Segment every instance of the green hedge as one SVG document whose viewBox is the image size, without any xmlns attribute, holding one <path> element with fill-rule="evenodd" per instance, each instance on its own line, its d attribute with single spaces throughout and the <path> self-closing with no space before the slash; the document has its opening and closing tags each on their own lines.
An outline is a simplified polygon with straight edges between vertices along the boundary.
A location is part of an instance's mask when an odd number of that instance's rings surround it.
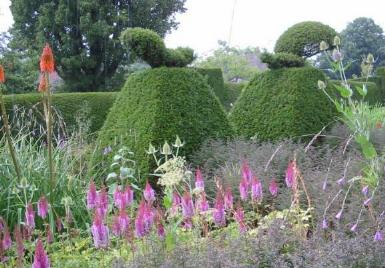
<svg viewBox="0 0 385 268">
<path fill-rule="evenodd" d="M 139 169 L 146 176 L 152 166 L 152 156 L 145 154 L 150 142 L 154 145 L 161 145 L 167 140 L 170 144 L 174 141 L 177 135 L 186 142 L 181 153 L 189 158 L 191 153 L 199 148 L 204 140 L 211 138 L 223 138 L 232 136 L 232 131 L 223 108 L 205 80 L 198 72 L 190 68 L 165 68 L 161 67 L 144 71 L 130 76 L 110 111 L 104 125 L 99 134 L 98 140 L 100 154 L 93 159 L 94 172 L 105 172 L 109 162 L 109 156 L 102 156 L 102 149 L 110 145 L 114 148 L 115 140 L 120 139 L 121 143 L 130 148 L 135 154 Z"/>
<path fill-rule="evenodd" d="M 202 75 L 203 75 L 213 90 L 215 94 L 223 105 L 227 102 L 228 98 L 229 98 L 228 93 L 225 89 L 224 84 L 223 74 L 221 69 L 219 68 L 193 68 L 197 71 Z"/>
<path fill-rule="evenodd" d="M 86 107 L 89 109 L 90 128 L 90 132 L 97 132 L 102 126 L 109 110 L 118 94 L 114 92 L 90 92 L 88 93 L 60 93 L 54 94 L 52 99 L 54 108 L 62 115 L 68 130 L 70 130 L 76 126 L 76 120 L 77 112 Z M 22 106 L 28 109 L 37 104 L 37 107 L 43 111 L 43 108 L 41 102 L 41 95 L 37 93 L 33 93 L 29 94 L 22 94 L 8 95 L 4 97 L 7 110 L 12 117 L 12 109 L 14 105 Z"/>
<path fill-rule="evenodd" d="M 335 109 L 322 91 L 318 90 L 317 85 L 318 80 L 325 80 L 325 76 L 320 70 L 309 67 L 303 67 L 301 68 L 291 68 L 272 70 L 257 74 L 256 76 L 243 91 L 230 114 L 230 122 L 234 125 L 236 133 L 242 136 L 251 137 L 255 135 L 262 140 L 274 140 L 291 137 L 299 137 L 303 135 L 314 134 L 318 132 L 333 119 L 336 114 Z"/>
<path fill-rule="evenodd" d="M 226 90 L 228 95 L 228 99 L 226 103 L 224 105 L 226 109 L 227 110 L 229 111 L 234 104 L 235 104 L 243 89 L 247 84 L 248 83 L 225 83 L 225 90 Z"/>
</svg>

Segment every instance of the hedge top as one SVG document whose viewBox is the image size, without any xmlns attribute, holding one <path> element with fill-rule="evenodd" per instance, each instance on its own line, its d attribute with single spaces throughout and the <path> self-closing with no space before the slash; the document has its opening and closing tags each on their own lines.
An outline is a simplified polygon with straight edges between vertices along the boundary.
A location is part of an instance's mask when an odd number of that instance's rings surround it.
<svg viewBox="0 0 385 268">
<path fill-rule="evenodd" d="M 276 43 L 274 51 L 277 53 L 284 52 L 294 54 L 306 58 L 314 56 L 320 52 L 320 42 L 324 41 L 330 44 L 333 44 L 333 39 L 337 34 L 335 30 L 329 26 L 319 22 L 311 21 L 306 21 L 294 25 L 287 29 L 279 38 Z"/>
</svg>

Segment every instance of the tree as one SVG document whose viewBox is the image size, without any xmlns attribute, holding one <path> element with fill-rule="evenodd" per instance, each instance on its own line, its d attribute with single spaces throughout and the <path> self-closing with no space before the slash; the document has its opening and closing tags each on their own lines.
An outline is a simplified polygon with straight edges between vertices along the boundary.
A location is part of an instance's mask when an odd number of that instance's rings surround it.
<svg viewBox="0 0 385 268">
<path fill-rule="evenodd" d="M 184 4 L 186 0 L 58 0 L 12 0 L 11 9 L 14 19 L 14 24 L 11 32 L 13 36 L 13 43 L 24 49 L 39 51 L 45 42 L 49 42 L 55 53 L 55 57 L 58 73 L 66 83 L 66 87 L 74 91 L 92 91 L 104 88 L 109 78 L 113 76 L 120 63 L 124 60 L 129 52 L 125 51 L 122 47 L 119 40 L 120 33 L 128 27 L 139 27 L 152 29 L 163 37 L 169 31 L 176 28 L 178 24 L 175 20 L 175 13 L 185 11 Z"/>
<path fill-rule="evenodd" d="M 221 68 L 224 76 L 224 80 L 228 82 L 248 81 L 258 72 L 266 68 L 264 64 L 259 59 L 261 53 L 259 48 L 250 48 L 240 49 L 229 46 L 226 42 L 222 41 L 218 41 L 219 48 L 214 51 L 212 56 L 205 58 L 200 58 L 195 64 L 196 67 L 205 68 Z"/>
<path fill-rule="evenodd" d="M 361 66 L 362 60 L 366 58 L 369 53 L 373 54 L 375 58 L 374 68 L 385 64 L 385 39 L 382 28 L 378 25 L 370 18 L 360 17 L 349 23 L 345 29 L 341 32 L 342 50 L 345 61 L 352 61 L 351 67 L 347 70 L 347 74 L 349 77 L 354 74 L 359 76 L 361 73 Z"/>
</svg>

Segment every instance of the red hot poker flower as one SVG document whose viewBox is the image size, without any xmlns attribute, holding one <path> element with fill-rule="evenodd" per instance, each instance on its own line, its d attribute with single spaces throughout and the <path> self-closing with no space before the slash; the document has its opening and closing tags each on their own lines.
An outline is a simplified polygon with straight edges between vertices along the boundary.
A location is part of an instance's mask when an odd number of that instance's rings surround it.
<svg viewBox="0 0 385 268">
<path fill-rule="evenodd" d="M 49 45 L 50 44 L 46 44 L 43 50 L 43 52 L 40 58 L 40 68 L 41 72 L 46 72 L 50 73 L 54 72 L 54 59 L 52 50 Z"/>
<path fill-rule="evenodd" d="M 0 65 L 0 83 L 4 83 L 5 82 L 5 78 L 4 69 L 2 65 Z"/>
</svg>

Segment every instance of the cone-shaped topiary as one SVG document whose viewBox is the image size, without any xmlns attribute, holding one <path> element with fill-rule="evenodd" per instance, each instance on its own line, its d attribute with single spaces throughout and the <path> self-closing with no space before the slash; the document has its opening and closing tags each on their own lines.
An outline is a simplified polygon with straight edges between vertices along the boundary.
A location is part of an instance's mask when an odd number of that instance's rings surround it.
<svg viewBox="0 0 385 268">
<path fill-rule="evenodd" d="M 298 137 L 309 134 L 314 134 L 318 132 L 326 125 L 331 122 L 336 114 L 334 107 L 324 94 L 317 87 L 318 80 L 325 80 L 325 76 L 320 70 L 309 67 L 303 67 L 299 68 L 286 68 L 268 71 L 257 75 L 243 91 L 230 114 L 230 122 L 234 125 L 236 133 L 242 136 L 251 137 L 256 135 L 260 140 L 275 140 L 290 137 Z"/>
<path fill-rule="evenodd" d="M 232 131 L 223 108 L 202 75 L 193 69 L 187 68 L 170 68 L 162 67 L 144 71 L 130 76 L 110 111 L 98 137 L 100 146 L 98 163 L 104 162 L 101 153 L 102 149 L 108 146 L 113 146 L 115 139 L 121 139 L 121 144 L 129 147 L 135 154 L 135 158 L 144 178 L 151 172 L 153 156 L 146 154 L 150 143 L 154 145 L 162 145 L 166 140 L 170 145 L 178 135 L 185 143 L 180 152 L 188 158 L 191 153 L 199 148 L 204 141 L 209 138 L 224 138 L 232 136 Z"/>
</svg>

